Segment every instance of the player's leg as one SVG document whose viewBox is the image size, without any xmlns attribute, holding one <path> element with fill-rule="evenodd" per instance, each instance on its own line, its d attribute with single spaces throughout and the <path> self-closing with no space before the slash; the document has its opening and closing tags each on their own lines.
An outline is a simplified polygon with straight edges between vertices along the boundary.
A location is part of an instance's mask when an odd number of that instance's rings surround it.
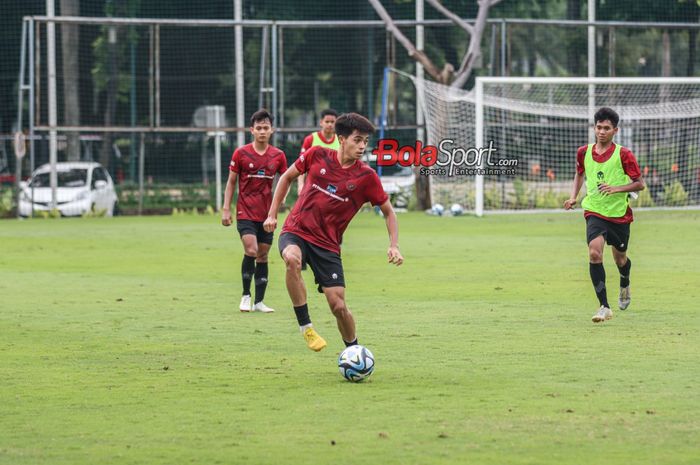
<svg viewBox="0 0 700 465">
<path fill-rule="evenodd" d="M 243 293 L 240 305 L 239 307 L 241 311 L 246 312 L 252 311 L 252 304 L 250 288 L 254 276 L 255 268 L 255 259 L 257 255 L 258 247 L 256 233 L 255 229 L 251 226 L 252 222 L 243 220 L 237 222 L 237 227 L 239 231 L 244 252 L 241 268 L 241 272 L 243 288 Z"/>
<path fill-rule="evenodd" d="M 338 328 L 341 334 L 343 341 L 346 346 L 356 345 L 358 343 L 356 335 L 356 330 L 354 318 L 352 314 L 346 305 L 344 287 L 338 286 L 332 287 L 323 287 L 323 291 L 332 312 L 336 319 Z"/>
<path fill-rule="evenodd" d="M 308 308 L 305 284 L 301 273 L 304 262 L 304 258 L 303 249 L 305 245 L 302 239 L 289 233 L 283 233 L 279 239 L 279 246 L 281 254 L 286 266 L 286 274 L 285 278 L 287 288 L 301 332 L 309 348 L 315 351 L 321 351 L 326 345 L 325 340 L 317 334 L 311 322 Z"/>
<path fill-rule="evenodd" d="M 256 257 L 255 272 L 254 276 L 255 284 L 255 297 L 253 309 L 260 312 L 270 313 L 275 311 L 263 303 L 268 281 L 268 254 L 272 243 L 273 233 L 268 233 L 263 230 L 262 223 L 260 223 L 257 237 L 258 249 Z"/>
<path fill-rule="evenodd" d="M 605 270 L 603 264 L 603 251 L 605 244 L 607 233 L 607 229 L 603 220 L 592 216 L 587 219 L 587 232 L 589 259 L 589 271 L 594 290 L 599 301 L 600 307 L 596 314 L 592 318 L 592 322 L 601 322 L 606 320 L 612 318 L 612 313 L 609 307 L 607 296 Z"/>
<path fill-rule="evenodd" d="M 630 224 L 622 224 L 616 225 L 612 250 L 614 260 L 617 266 L 620 276 L 620 289 L 618 301 L 619 308 L 623 310 L 627 309 L 631 303 L 630 280 L 630 275 L 632 263 L 626 253 L 629 241 Z"/>
<path fill-rule="evenodd" d="M 354 319 L 345 302 L 345 295 L 344 290 L 345 286 L 342 259 L 338 253 L 310 244 L 308 244 L 308 261 L 312 268 L 319 291 L 325 295 L 330 308 L 336 319 L 337 325 L 346 346 L 357 344 Z"/>
</svg>

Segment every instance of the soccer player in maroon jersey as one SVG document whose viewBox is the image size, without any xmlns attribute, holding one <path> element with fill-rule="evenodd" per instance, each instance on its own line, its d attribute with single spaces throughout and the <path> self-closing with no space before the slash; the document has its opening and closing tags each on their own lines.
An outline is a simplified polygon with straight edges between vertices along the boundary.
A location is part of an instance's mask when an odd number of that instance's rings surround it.
<svg viewBox="0 0 700 465">
<path fill-rule="evenodd" d="M 273 233 L 265 231 L 263 224 L 272 200 L 272 186 L 275 175 L 284 173 L 287 168 L 285 153 L 268 143 L 273 132 L 273 118 L 266 110 L 262 109 L 253 114 L 250 121 L 254 141 L 235 150 L 231 159 L 222 212 L 222 224 L 229 227 L 232 223 L 231 202 L 238 180 L 239 192 L 236 207 L 236 215 L 237 227 L 244 250 L 242 266 L 243 295 L 239 307 L 242 312 L 255 311 L 269 313 L 275 311 L 263 303 L 268 280 L 268 253 L 273 240 Z M 255 301 L 251 302 L 251 282 L 254 277 L 255 283 Z"/>
<path fill-rule="evenodd" d="M 302 334 L 309 348 L 317 352 L 326 347 L 326 342 L 313 328 L 308 312 L 306 289 L 301 273 L 306 264 L 311 266 L 319 292 L 324 293 L 336 321 L 345 346 L 358 344 L 354 319 L 345 302 L 345 284 L 340 249 L 343 233 L 354 216 L 366 202 L 379 207 L 384 215 L 389 236 L 388 261 L 398 266 L 404 262 L 398 246 L 398 226 L 395 213 L 375 171 L 360 160 L 375 129 L 370 121 L 355 112 L 339 116 L 336 122 L 336 131 L 341 145 L 338 150 L 317 146 L 306 151 L 285 173 L 279 180 L 264 226 L 266 231 L 271 232 L 276 228 L 278 209 L 286 195 L 292 182 L 303 172 L 307 177 L 302 193 L 284 224 L 279 241 L 280 252 L 286 264 L 286 284 Z"/>
</svg>

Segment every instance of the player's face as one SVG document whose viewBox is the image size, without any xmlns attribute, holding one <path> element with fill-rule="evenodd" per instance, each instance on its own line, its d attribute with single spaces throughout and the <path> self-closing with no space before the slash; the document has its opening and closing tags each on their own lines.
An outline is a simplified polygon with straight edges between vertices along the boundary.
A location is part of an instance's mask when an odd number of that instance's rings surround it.
<svg viewBox="0 0 700 465">
<path fill-rule="evenodd" d="M 611 142 L 614 136 L 618 132 L 618 128 L 613 126 L 613 124 L 608 120 L 604 120 L 596 122 L 595 129 L 595 133 L 597 141 L 602 144 L 606 144 Z"/>
<path fill-rule="evenodd" d="M 343 148 L 343 152 L 346 156 L 356 160 L 361 158 L 369 142 L 369 135 L 365 133 L 361 133 L 355 129 L 347 138 L 343 138 L 339 137 L 339 141 Z"/>
<path fill-rule="evenodd" d="M 324 133 L 329 134 L 334 132 L 335 128 L 336 117 L 332 115 L 326 115 L 321 119 L 320 124 L 321 128 Z"/>
<path fill-rule="evenodd" d="M 256 142 L 261 143 L 267 143 L 269 140 L 273 132 L 272 126 L 268 118 L 263 120 L 254 122 L 254 124 L 251 128 L 251 132 Z"/>
</svg>

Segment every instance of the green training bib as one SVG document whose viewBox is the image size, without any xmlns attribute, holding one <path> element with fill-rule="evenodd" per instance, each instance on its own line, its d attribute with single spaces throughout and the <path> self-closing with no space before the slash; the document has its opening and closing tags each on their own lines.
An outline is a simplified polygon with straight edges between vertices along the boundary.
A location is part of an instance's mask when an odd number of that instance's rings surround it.
<svg viewBox="0 0 700 465">
<path fill-rule="evenodd" d="M 604 183 L 614 187 L 629 184 L 630 179 L 624 171 L 621 160 L 620 152 L 622 147 L 617 144 L 611 157 L 603 163 L 596 162 L 593 158 L 592 152 L 594 144 L 589 144 L 584 159 L 584 164 L 587 193 L 581 204 L 583 209 L 611 218 L 624 217 L 628 207 L 628 193 L 624 192 L 612 194 L 606 194 L 599 192 L 598 185 Z"/>
</svg>

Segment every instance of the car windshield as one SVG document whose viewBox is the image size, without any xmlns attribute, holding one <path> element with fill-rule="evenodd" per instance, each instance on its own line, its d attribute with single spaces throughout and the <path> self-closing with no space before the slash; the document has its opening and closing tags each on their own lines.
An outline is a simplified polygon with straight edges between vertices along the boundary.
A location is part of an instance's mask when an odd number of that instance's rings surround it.
<svg viewBox="0 0 700 465">
<path fill-rule="evenodd" d="M 82 187 L 86 185 L 87 177 L 87 169 L 79 169 L 75 168 L 65 171 L 58 171 L 57 173 L 58 187 Z M 29 187 L 41 188 L 39 187 L 50 187 L 50 172 L 43 172 L 33 176 Z"/>
</svg>

